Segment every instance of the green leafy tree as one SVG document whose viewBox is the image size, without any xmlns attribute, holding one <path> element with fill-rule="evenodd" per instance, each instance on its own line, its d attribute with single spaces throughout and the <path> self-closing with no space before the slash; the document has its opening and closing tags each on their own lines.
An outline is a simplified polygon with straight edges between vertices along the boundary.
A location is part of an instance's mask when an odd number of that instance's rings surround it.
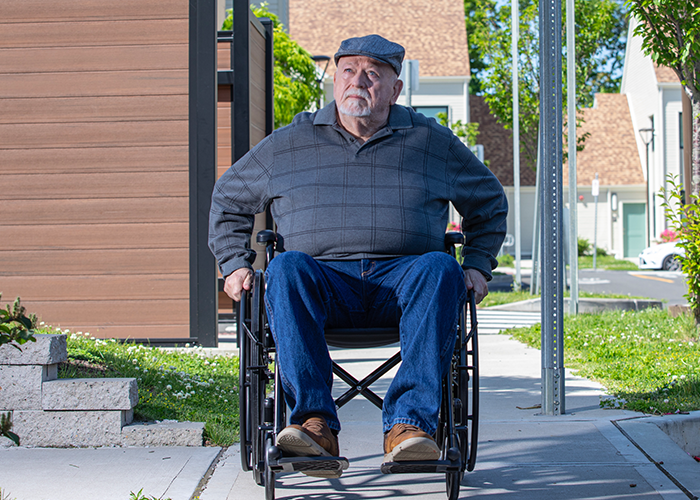
<svg viewBox="0 0 700 500">
<path fill-rule="evenodd" d="M 474 146 L 479 132 L 478 128 L 479 124 L 474 122 L 464 123 L 461 120 L 457 120 L 454 124 L 448 124 L 448 118 L 447 113 L 441 112 L 436 116 L 439 123 L 444 126 L 450 128 L 456 136 L 460 138 L 470 146 Z"/>
<path fill-rule="evenodd" d="M 297 113 L 307 110 L 318 101 L 321 95 L 321 90 L 316 73 L 317 67 L 310 54 L 306 51 L 286 33 L 277 16 L 268 10 L 266 3 L 259 6 L 251 5 L 252 12 L 258 17 L 266 17 L 272 20 L 273 24 L 274 78 L 274 114 L 275 128 L 289 124 Z M 228 10 L 228 16 L 222 27 L 223 30 L 231 30 L 233 25 L 233 10 Z"/>
<path fill-rule="evenodd" d="M 685 256 L 680 258 L 682 269 L 687 276 L 688 291 L 686 297 L 695 317 L 696 323 L 700 323 L 700 197 L 696 194 L 690 194 L 690 203 L 686 203 L 682 184 L 677 183 L 678 177 L 670 174 L 667 181 L 669 188 L 660 190 L 659 197 L 663 200 L 661 204 L 664 208 L 667 220 L 671 226 L 680 236 L 677 244 L 685 250 Z"/>
<path fill-rule="evenodd" d="M 577 104 L 578 109 L 591 105 L 596 92 L 618 92 L 621 79 L 620 70 L 624 54 L 626 23 L 621 5 L 614 0 L 578 0 L 575 4 Z M 482 89 L 491 112 L 505 128 L 512 129 L 512 67 L 511 44 L 511 8 L 509 3 L 497 7 L 493 16 L 488 16 L 470 38 L 488 67 L 479 73 Z M 519 0 L 519 66 L 518 77 L 520 115 L 519 119 L 521 146 L 527 164 L 534 169 L 536 164 L 539 117 L 539 39 L 538 4 L 533 0 Z M 577 148 L 581 150 L 586 137 L 577 137 Z M 487 0 L 473 0 L 489 7 Z M 562 21 L 565 39 L 565 17 Z M 566 101 L 566 83 L 563 88 Z M 563 64 L 566 69 L 565 53 Z"/>
<path fill-rule="evenodd" d="M 700 194 L 700 4 L 692 0 L 626 0 L 626 5 L 634 16 L 640 20 L 633 33 L 641 37 L 643 51 L 652 58 L 657 65 L 666 66 L 674 70 L 682 84 L 692 106 L 692 193 L 696 196 Z"/>
<path fill-rule="evenodd" d="M 471 77 L 469 84 L 469 93 L 472 95 L 482 95 L 482 76 L 488 66 L 480 46 L 477 42 L 480 38 L 484 36 L 484 31 L 489 29 L 489 20 L 497 15 L 496 0 L 464 0 L 465 22 L 469 52 L 469 58 Z"/>
</svg>

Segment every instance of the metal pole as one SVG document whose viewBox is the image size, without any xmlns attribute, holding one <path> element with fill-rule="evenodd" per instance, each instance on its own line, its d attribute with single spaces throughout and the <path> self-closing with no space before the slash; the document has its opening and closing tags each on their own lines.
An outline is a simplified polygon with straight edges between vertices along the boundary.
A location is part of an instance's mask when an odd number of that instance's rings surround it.
<svg viewBox="0 0 700 500">
<path fill-rule="evenodd" d="M 406 80 L 406 107 L 412 107 L 412 86 L 413 88 L 412 81 L 412 61 L 407 59 L 406 64 L 406 68 L 405 72 Z"/>
<path fill-rule="evenodd" d="M 646 196 L 647 218 L 647 229 L 646 233 L 647 239 L 647 247 L 651 246 L 650 245 L 651 237 L 650 239 L 651 229 L 650 219 L 651 217 L 651 205 L 649 201 L 650 196 L 649 195 L 650 191 L 649 186 L 650 186 L 649 167 L 649 147 L 650 141 L 646 143 Z"/>
<path fill-rule="evenodd" d="M 577 153 L 576 149 L 577 137 L 576 106 L 576 74 L 575 45 L 575 0 L 566 0 L 567 51 L 567 83 L 568 105 L 568 135 L 569 195 L 569 249 L 570 293 L 569 312 L 577 315 L 579 303 L 578 274 L 578 249 L 577 238 L 578 234 L 577 223 Z"/>
<path fill-rule="evenodd" d="M 539 209 L 540 201 L 540 185 L 541 173 L 540 166 L 541 144 L 541 134 L 538 132 L 538 142 L 536 168 L 536 184 L 534 210 L 534 217 L 532 245 L 532 256 L 533 262 L 532 266 L 531 285 L 530 284 L 531 295 L 538 295 L 540 291 L 539 264 L 541 256 L 540 247 L 540 213 Z M 538 130 L 541 130 L 541 119 L 540 122 Z"/>
<path fill-rule="evenodd" d="M 563 363 L 563 313 L 564 267 L 562 247 L 562 148 L 563 117 L 562 88 L 561 5 L 561 0 L 539 0 L 540 38 L 540 107 L 542 143 L 541 166 L 542 170 L 541 203 L 542 228 L 541 235 L 543 256 L 541 309 L 542 321 L 542 413 L 548 415 L 559 415 L 565 413 L 564 368 Z"/>
<path fill-rule="evenodd" d="M 520 179 L 519 114 L 518 56 L 519 23 L 518 4 L 518 0 L 511 0 L 512 42 L 512 83 L 513 105 L 513 159 L 514 191 L 515 255 L 515 282 L 514 290 L 520 290 L 521 282 L 521 231 L 520 208 Z"/>
<path fill-rule="evenodd" d="M 596 261 L 597 257 L 597 225 L 598 199 L 599 193 L 598 188 L 598 175 L 596 172 L 592 191 L 594 198 L 594 230 L 593 253 L 593 270 L 596 271 L 597 269 Z"/>
</svg>

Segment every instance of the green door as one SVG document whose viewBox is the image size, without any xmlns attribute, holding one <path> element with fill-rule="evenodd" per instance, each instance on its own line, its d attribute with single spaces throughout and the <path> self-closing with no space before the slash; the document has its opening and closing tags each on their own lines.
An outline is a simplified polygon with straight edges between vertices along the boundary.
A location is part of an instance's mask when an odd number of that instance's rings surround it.
<svg viewBox="0 0 700 500">
<path fill-rule="evenodd" d="M 637 257 L 642 250 L 646 248 L 645 209 L 646 207 L 644 203 L 626 203 L 622 205 L 623 217 L 623 233 L 624 257 Z"/>
</svg>

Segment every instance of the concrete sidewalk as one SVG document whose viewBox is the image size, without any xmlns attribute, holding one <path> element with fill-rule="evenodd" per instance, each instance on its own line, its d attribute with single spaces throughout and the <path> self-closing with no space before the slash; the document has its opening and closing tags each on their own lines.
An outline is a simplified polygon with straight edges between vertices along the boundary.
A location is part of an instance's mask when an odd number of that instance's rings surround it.
<svg viewBox="0 0 700 500">
<path fill-rule="evenodd" d="M 540 403 L 540 353 L 502 335 L 486 335 L 480 337 L 481 403 L 479 451 L 476 470 L 464 476 L 460 498 L 485 497 L 497 499 L 619 499 L 623 498 L 686 499 L 700 494 L 700 466 L 642 414 L 617 410 L 600 410 L 599 402 L 604 393 L 594 382 L 567 375 L 566 415 L 555 417 L 540 416 L 535 406 Z M 251 473 L 241 472 L 237 445 L 226 450 L 218 448 L 108 448 L 81 450 L 13 449 L 0 450 L 0 486 L 10 499 L 25 500 L 90 498 L 127 500 L 130 493 L 143 489 L 143 494 L 175 500 L 197 498 L 204 500 L 263 500 L 265 490 L 254 483 Z M 350 459 L 350 467 L 339 480 L 322 480 L 298 474 L 277 476 L 277 499 L 319 499 L 348 500 L 394 498 L 446 499 L 444 475 L 382 475 L 378 469 L 382 459 L 381 413 L 361 397 L 339 410 L 343 428 L 340 437 L 341 453 Z M 388 358 L 391 348 L 335 351 L 333 356 L 344 360 L 343 366 L 357 376 L 370 371 L 374 362 Z M 385 389 L 389 382 L 382 381 L 376 388 Z"/>
</svg>

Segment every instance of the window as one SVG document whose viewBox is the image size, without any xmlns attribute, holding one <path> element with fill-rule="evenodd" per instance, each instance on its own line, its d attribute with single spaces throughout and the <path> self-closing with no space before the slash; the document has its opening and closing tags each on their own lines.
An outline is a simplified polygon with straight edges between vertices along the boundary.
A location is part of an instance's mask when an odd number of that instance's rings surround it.
<svg viewBox="0 0 700 500">
<path fill-rule="evenodd" d="M 448 111 L 448 106 L 414 106 L 413 109 L 417 112 L 422 114 L 430 118 L 430 117 L 434 118 L 439 122 L 437 115 L 439 113 L 445 113 L 449 118 Z"/>
</svg>

